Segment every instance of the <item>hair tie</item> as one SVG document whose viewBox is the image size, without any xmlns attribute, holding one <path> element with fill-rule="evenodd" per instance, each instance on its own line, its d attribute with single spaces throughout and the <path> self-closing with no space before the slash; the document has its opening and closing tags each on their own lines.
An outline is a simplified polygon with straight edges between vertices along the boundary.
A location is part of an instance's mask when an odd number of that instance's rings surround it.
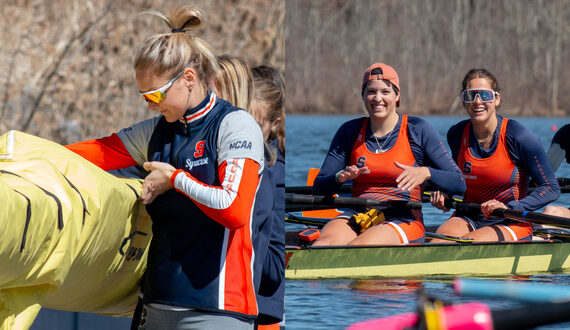
<svg viewBox="0 0 570 330">
<path fill-rule="evenodd" d="M 171 32 L 174 33 L 183 33 L 185 32 L 184 29 L 180 28 L 174 28 L 176 29 L 172 29 Z"/>
</svg>

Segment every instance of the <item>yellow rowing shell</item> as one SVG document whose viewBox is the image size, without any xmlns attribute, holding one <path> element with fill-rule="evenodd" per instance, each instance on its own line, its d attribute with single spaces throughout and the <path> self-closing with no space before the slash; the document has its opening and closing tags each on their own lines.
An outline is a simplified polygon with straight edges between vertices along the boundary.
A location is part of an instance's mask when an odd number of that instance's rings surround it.
<svg viewBox="0 0 570 330">
<path fill-rule="evenodd" d="M 470 243 L 369 246 L 294 247 L 289 245 L 286 249 L 286 279 L 305 279 L 351 277 L 410 277 L 440 275 L 465 276 L 483 276 L 548 273 L 570 272 L 570 242 L 535 241 L 531 242 Z"/>
<path fill-rule="evenodd" d="M 17 131 L 11 131 L 0 138 L 0 329 L 28 329 L 42 306 L 59 310 L 97 313 L 115 316 L 130 316 L 136 303 L 140 279 L 146 267 L 147 253 L 151 237 L 151 222 L 139 198 L 142 188 L 141 180 L 118 178 L 102 170 L 58 144 Z"/>
</svg>

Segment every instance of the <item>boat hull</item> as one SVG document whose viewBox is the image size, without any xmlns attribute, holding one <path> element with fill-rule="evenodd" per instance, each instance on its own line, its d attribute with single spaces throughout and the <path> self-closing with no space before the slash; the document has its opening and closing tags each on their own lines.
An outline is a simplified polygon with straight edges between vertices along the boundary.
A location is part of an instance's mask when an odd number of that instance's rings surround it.
<svg viewBox="0 0 570 330">
<path fill-rule="evenodd" d="M 563 273 L 570 271 L 570 243 L 542 241 L 535 242 L 446 244 L 431 244 L 387 246 L 367 246 L 349 247 L 345 246 L 323 247 L 307 247 L 287 246 L 286 251 L 286 279 L 336 278 L 345 277 L 409 277 L 433 275 L 489 276 L 498 275 L 531 274 L 553 272 Z"/>
</svg>

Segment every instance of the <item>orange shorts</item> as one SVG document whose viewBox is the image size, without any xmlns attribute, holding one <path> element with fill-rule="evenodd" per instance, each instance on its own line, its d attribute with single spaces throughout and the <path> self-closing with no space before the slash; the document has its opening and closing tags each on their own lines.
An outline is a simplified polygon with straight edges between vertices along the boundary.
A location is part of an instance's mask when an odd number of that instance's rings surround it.
<svg viewBox="0 0 570 330">
<path fill-rule="evenodd" d="M 397 233 L 401 244 L 418 243 L 425 243 L 425 228 L 422 222 L 418 220 L 412 221 L 403 221 L 399 220 L 397 221 L 386 221 L 381 225 L 387 225 L 393 228 Z"/>
<path fill-rule="evenodd" d="M 530 223 L 517 222 L 513 222 L 508 224 L 500 224 L 497 226 L 504 228 L 509 233 L 511 240 L 516 241 L 528 241 L 532 240 L 533 229 Z"/>
<path fill-rule="evenodd" d="M 495 226 L 503 228 L 508 234 L 510 239 L 513 241 L 528 241 L 532 240 L 533 229 L 531 223 L 522 222 L 501 218 L 494 218 L 486 219 L 478 218 L 475 220 L 468 216 L 464 215 L 457 215 L 455 212 L 451 217 L 458 217 L 464 220 L 470 226 L 472 230 L 476 230 L 484 227 L 491 226 Z"/>
</svg>

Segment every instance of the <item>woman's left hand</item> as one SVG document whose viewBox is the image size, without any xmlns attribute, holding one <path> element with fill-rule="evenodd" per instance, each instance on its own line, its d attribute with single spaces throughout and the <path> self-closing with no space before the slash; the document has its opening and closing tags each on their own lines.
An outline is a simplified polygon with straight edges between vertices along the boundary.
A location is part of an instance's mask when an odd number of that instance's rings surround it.
<svg viewBox="0 0 570 330">
<path fill-rule="evenodd" d="M 172 175 L 176 170 L 173 166 L 167 163 L 153 161 L 151 162 L 145 162 L 143 165 L 146 170 L 151 172 L 145 179 L 143 183 L 143 191 L 141 197 L 144 204 L 149 204 L 153 202 L 157 196 L 173 188 L 170 179 Z"/>
<path fill-rule="evenodd" d="M 446 212 L 450 210 L 445 204 L 446 200 L 449 199 L 449 196 L 443 192 L 439 191 L 435 191 L 431 194 L 430 199 L 431 205 L 437 208 Z"/>
<path fill-rule="evenodd" d="M 493 199 L 481 204 L 481 211 L 484 215 L 485 218 L 489 218 L 488 217 L 494 210 L 502 208 L 504 209 L 508 208 L 503 203 L 497 200 Z"/>
<path fill-rule="evenodd" d="M 416 186 L 420 185 L 430 178 L 431 178 L 431 173 L 427 167 L 417 167 L 405 165 L 395 161 L 394 164 L 399 168 L 403 169 L 403 172 L 395 179 L 398 184 L 398 188 L 409 191 L 416 187 Z"/>
</svg>

